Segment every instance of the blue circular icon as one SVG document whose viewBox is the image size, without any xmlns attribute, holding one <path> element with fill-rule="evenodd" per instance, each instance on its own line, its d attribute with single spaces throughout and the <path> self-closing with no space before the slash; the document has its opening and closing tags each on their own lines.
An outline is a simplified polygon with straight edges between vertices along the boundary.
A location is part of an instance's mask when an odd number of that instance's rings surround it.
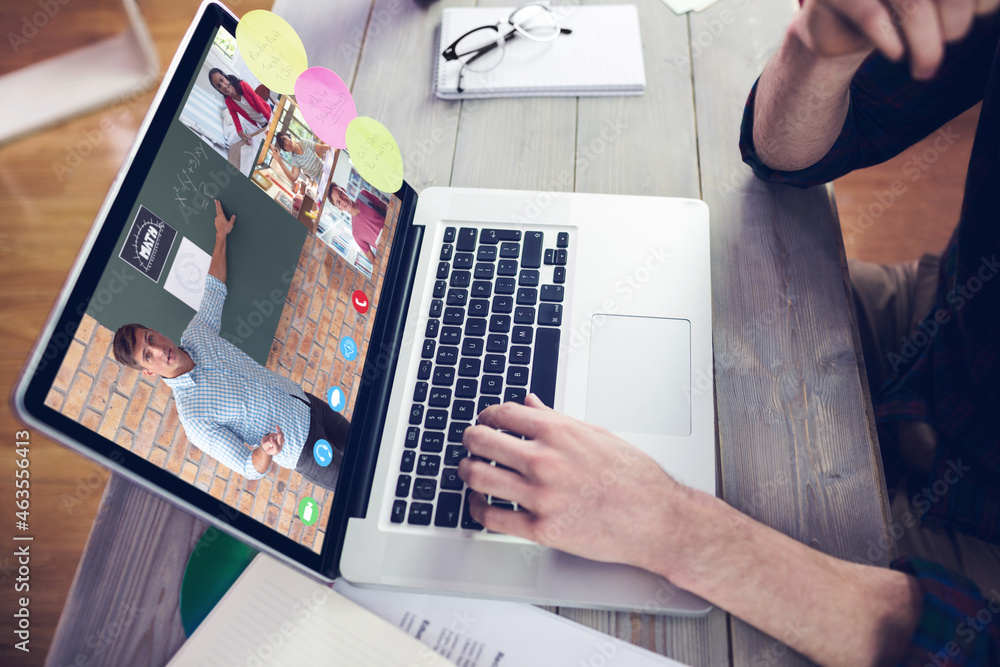
<svg viewBox="0 0 1000 667">
<path fill-rule="evenodd" d="M 340 412 L 346 407 L 346 397 L 343 391 L 338 387 L 331 387 L 328 391 L 327 398 L 330 406 L 335 412 Z"/>
<path fill-rule="evenodd" d="M 346 336 L 340 340 L 340 350 L 342 354 L 348 361 L 352 361 L 358 357 L 358 347 L 354 340 L 350 336 Z"/>
<path fill-rule="evenodd" d="M 333 451 L 332 447 L 328 441 L 324 439 L 318 439 L 314 445 L 313 452 L 314 457 L 318 465 L 325 467 L 331 463 L 333 458 Z"/>
</svg>

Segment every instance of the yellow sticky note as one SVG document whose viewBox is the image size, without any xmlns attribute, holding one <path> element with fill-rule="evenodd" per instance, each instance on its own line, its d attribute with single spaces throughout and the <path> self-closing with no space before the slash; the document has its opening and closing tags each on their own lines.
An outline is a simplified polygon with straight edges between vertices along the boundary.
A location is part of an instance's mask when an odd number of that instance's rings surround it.
<svg viewBox="0 0 1000 667">
<path fill-rule="evenodd" d="M 386 193 L 393 193 L 399 190 L 403 183 L 403 161 L 398 145 L 389 131 L 377 121 L 369 117 L 359 116 L 348 124 L 346 132 L 346 145 L 352 163 L 361 176 L 373 186 Z"/>
<path fill-rule="evenodd" d="M 251 72 L 266 86 L 271 90 L 282 94 L 294 94 L 294 87 L 297 77 L 308 68 L 308 60 L 303 43 L 293 28 L 281 17 L 269 11 L 263 10 L 254 10 L 249 12 L 238 22 L 236 30 L 237 46 Z"/>
</svg>

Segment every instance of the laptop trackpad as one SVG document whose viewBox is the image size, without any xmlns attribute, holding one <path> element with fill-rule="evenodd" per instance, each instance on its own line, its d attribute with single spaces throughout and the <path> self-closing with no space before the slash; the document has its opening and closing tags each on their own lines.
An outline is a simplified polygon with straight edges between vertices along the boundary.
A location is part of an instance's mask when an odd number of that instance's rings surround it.
<svg viewBox="0 0 1000 667">
<path fill-rule="evenodd" d="M 603 426 L 615 432 L 688 436 L 691 432 L 690 388 L 691 384 L 690 321 L 675 319 L 595 314 L 593 318 L 587 390 L 586 421 Z"/>
</svg>

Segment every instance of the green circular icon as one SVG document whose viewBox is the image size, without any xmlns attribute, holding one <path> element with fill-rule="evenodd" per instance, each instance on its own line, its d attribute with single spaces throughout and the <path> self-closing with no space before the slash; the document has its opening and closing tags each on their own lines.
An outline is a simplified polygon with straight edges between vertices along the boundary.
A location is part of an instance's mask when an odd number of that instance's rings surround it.
<svg viewBox="0 0 1000 667">
<path fill-rule="evenodd" d="M 306 496 L 301 499 L 298 508 L 298 514 L 303 524 L 308 526 L 316 523 L 319 517 L 319 505 L 312 497 Z"/>
</svg>

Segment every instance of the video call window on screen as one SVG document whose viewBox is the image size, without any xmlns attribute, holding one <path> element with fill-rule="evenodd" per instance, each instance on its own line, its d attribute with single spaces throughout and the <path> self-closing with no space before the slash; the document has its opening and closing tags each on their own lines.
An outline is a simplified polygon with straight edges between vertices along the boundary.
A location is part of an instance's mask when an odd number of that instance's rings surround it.
<svg viewBox="0 0 1000 667">
<path fill-rule="evenodd" d="M 329 147 L 310 130 L 291 96 L 273 94 L 249 72 L 230 33 L 220 29 L 208 49 L 158 154 L 46 400 L 47 405 L 230 506 L 318 553 L 324 538 L 334 491 L 316 482 L 340 462 L 339 443 L 324 439 L 307 442 L 317 401 L 339 419 L 351 421 L 399 210 L 399 200 L 374 188 L 359 175 L 346 151 Z M 114 334 L 124 324 L 137 323 L 178 347 L 200 320 L 216 325 L 220 359 L 232 351 L 249 375 L 270 391 L 288 393 L 285 458 L 278 454 L 260 479 L 249 479 L 236 463 L 228 467 L 194 442 L 204 438 L 203 427 L 184 426 L 177 406 L 184 387 L 117 362 L 113 349 Z M 249 427 L 259 406 L 252 398 L 220 397 L 218 411 L 234 410 L 250 417 L 229 420 L 224 459 L 232 462 L 273 441 L 278 434 Z M 236 223 L 227 239 L 225 295 L 207 278 L 215 243 L 215 200 Z M 304 459 L 309 465 L 301 471 L 294 466 Z M 287 460 L 293 448 L 303 457 Z"/>
</svg>

